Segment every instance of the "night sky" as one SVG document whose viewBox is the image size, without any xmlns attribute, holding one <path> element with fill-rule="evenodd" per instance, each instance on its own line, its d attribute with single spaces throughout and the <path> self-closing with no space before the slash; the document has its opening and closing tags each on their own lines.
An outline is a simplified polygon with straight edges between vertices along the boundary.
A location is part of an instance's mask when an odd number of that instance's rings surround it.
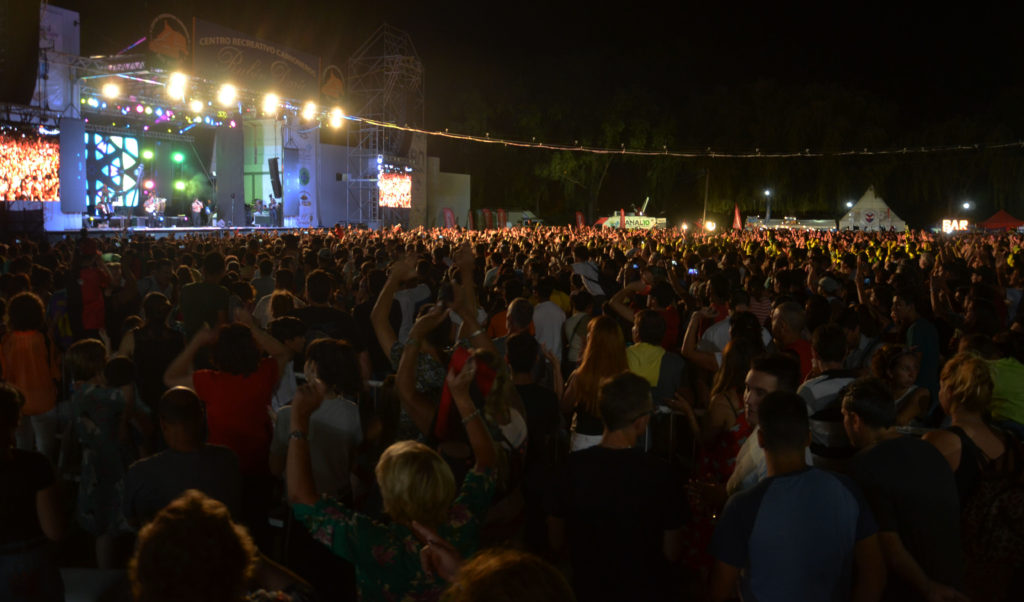
<svg viewBox="0 0 1024 602">
<path fill-rule="evenodd" d="M 976 119 L 996 111 L 1020 112 L 1004 100 L 1024 96 L 1017 14 L 1009 9 L 973 5 L 947 10 L 934 3 L 902 7 L 887 3 L 835 6 L 831 3 L 753 3 L 618 3 L 616 8 L 600 8 L 594 3 L 373 2 L 268 1 L 226 2 L 183 0 L 174 3 L 136 2 L 131 7 L 92 0 L 54 0 L 54 4 L 82 12 L 82 53 L 112 54 L 145 34 L 151 16 L 167 11 L 184 19 L 192 15 L 317 55 L 344 68 L 345 60 L 384 22 L 409 32 L 426 70 L 426 128 L 471 128 L 465 109 L 467 95 L 525 111 L 556 104 L 600 114 L 609 98 L 622 93 L 643 99 L 652 120 L 674 115 L 693 95 L 712 90 L 732 90 L 766 80 L 781 86 L 816 84 L 836 86 L 868 95 L 895 111 L 889 130 L 906 129 L 908 146 L 934 123 Z M 574 124 L 571 116 L 553 124 L 535 123 L 535 132 L 551 131 L 551 143 L 586 137 L 593 122 Z M 520 124 L 509 120 L 487 123 L 494 136 L 528 139 Z M 457 156 L 473 150 L 459 148 L 447 166 L 464 169 Z M 745 150 L 773 145 L 752 137 Z M 885 132 L 898 148 L 903 131 Z M 774 151 L 800 150 L 775 142 Z M 431 149 L 453 149 L 448 142 Z M 686 141 L 703 149 L 703 141 Z"/>
<path fill-rule="evenodd" d="M 193 15 L 312 53 L 340 65 L 384 21 L 410 33 L 426 69 L 427 125 L 443 128 L 444 107 L 467 86 L 491 90 L 530 79 L 533 95 L 567 94 L 584 102 L 615 88 L 630 89 L 658 100 L 667 112 L 697 86 L 741 84 L 759 79 L 853 85 L 896 101 L 906 113 L 923 119 L 974 112 L 999 90 L 1020 83 L 1022 53 L 1015 14 L 996 8 L 945 11 L 932 6 L 833 6 L 829 3 L 795 3 L 783 8 L 766 3 L 738 6 L 733 3 L 622 3 L 617 10 L 586 3 L 372 2 L 273 1 L 219 2 L 188 0 L 173 2 L 102 3 L 91 0 L 57 0 L 53 3 L 82 13 L 82 49 L 85 54 L 113 53 L 145 34 L 149 17 L 165 10 L 183 18 Z M 573 89 L 563 89 L 567 74 Z"/>
</svg>

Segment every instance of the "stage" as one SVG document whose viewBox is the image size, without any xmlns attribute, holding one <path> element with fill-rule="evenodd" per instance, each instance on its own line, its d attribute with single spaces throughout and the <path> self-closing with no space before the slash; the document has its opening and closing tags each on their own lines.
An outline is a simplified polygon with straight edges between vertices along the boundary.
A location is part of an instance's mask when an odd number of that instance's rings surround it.
<svg viewBox="0 0 1024 602">
<path fill-rule="evenodd" d="M 204 235 L 234 236 L 255 233 L 274 233 L 278 235 L 299 230 L 291 227 L 264 227 L 260 226 L 238 227 L 227 227 L 206 226 L 202 227 L 135 227 L 122 229 L 97 227 L 74 230 L 54 231 L 47 231 L 45 235 L 52 240 L 63 238 L 80 237 L 84 231 L 87 236 L 95 238 L 120 237 L 131 237 L 139 235 L 156 238 L 166 238 L 183 237 L 191 235 Z"/>
</svg>

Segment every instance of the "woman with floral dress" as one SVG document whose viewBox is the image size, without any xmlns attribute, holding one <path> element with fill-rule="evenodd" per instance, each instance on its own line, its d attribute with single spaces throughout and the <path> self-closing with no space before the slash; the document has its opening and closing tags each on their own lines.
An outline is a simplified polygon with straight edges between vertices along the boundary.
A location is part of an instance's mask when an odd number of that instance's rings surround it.
<svg viewBox="0 0 1024 602">
<path fill-rule="evenodd" d="M 384 508 L 393 521 L 384 523 L 357 512 L 335 500 L 316 498 L 307 438 L 310 416 L 323 400 L 323 385 L 317 382 L 301 387 L 293 400 L 287 464 L 289 500 L 297 517 L 316 539 L 355 565 L 360 596 L 364 599 L 414 600 L 437 600 L 446 586 L 443 580 L 424 571 L 420 559 L 421 544 L 412 528 L 417 523 L 433 528 L 466 558 L 476 551 L 480 522 L 488 508 L 495 489 L 496 450 L 482 415 L 470 397 L 470 387 L 476 372 L 475 360 L 471 359 L 459 373 L 450 372 L 447 379 L 476 461 L 457 493 L 453 473 L 440 455 L 425 445 L 411 441 L 399 441 L 385 451 L 376 467 Z"/>
</svg>

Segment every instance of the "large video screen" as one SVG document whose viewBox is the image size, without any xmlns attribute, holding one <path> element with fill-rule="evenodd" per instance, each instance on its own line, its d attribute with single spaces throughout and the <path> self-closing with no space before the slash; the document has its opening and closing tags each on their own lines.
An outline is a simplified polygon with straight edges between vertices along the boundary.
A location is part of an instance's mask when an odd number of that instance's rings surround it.
<svg viewBox="0 0 1024 602">
<path fill-rule="evenodd" d="M 143 166 L 139 159 L 140 151 L 139 140 L 134 137 L 92 132 L 85 132 L 87 156 L 87 195 L 89 207 L 94 207 L 100 204 L 108 204 L 114 207 L 135 207 L 139 204 L 140 185 L 144 172 Z"/>
<path fill-rule="evenodd" d="M 58 138 L 19 132 L 5 128 L 0 130 L 0 201 L 60 201 L 59 177 L 60 157 Z"/>
<path fill-rule="evenodd" d="M 412 179 L 410 174 L 406 173 L 388 173 L 384 172 L 379 174 L 378 178 L 379 200 L 379 206 L 389 208 L 411 208 L 412 190 Z"/>
</svg>

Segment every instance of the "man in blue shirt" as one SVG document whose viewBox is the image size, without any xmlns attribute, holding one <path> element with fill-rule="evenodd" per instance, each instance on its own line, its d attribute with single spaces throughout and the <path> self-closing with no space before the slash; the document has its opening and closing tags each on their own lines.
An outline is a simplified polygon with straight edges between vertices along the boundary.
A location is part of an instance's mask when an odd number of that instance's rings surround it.
<svg viewBox="0 0 1024 602">
<path fill-rule="evenodd" d="M 767 459 L 768 477 L 752 489 L 735 494 L 725 507 L 714 534 L 711 550 L 717 561 L 712 574 L 711 591 L 713 601 L 735 598 L 737 582 L 744 602 L 808 600 L 826 601 L 877 600 L 885 583 L 885 569 L 876 533 L 875 521 L 857 486 L 849 478 L 806 466 L 805 454 L 810 438 L 806 404 L 800 396 L 789 392 L 777 392 L 766 395 L 759 409 L 760 428 L 757 437 Z"/>
</svg>

